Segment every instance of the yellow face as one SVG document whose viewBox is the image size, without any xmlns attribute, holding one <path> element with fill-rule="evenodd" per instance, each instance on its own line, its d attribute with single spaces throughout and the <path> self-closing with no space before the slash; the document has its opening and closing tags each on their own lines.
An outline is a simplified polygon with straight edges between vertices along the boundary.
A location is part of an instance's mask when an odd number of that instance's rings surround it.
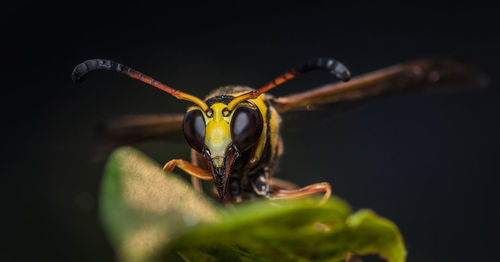
<svg viewBox="0 0 500 262">
<path fill-rule="evenodd" d="M 261 156 L 266 140 L 266 121 L 264 121 L 266 113 L 268 109 L 264 101 L 264 96 L 258 98 L 240 102 L 233 110 L 229 111 L 227 105 L 223 103 L 215 103 L 211 105 L 207 111 L 203 111 L 201 107 L 195 106 L 189 108 L 184 119 L 183 128 L 185 136 L 191 147 L 203 155 L 206 161 L 209 165 L 213 176 L 213 181 L 222 197 L 225 193 L 231 170 L 231 166 L 243 152 L 250 152 L 253 159 Z"/>
<path fill-rule="evenodd" d="M 210 107 L 212 111 L 212 117 L 207 117 L 205 113 L 206 130 L 205 131 L 205 137 L 204 141 L 207 148 L 210 152 L 214 165 L 219 168 L 223 165 L 224 158 L 228 147 L 232 143 L 231 135 L 230 124 L 234 111 L 227 116 L 223 116 L 223 111 L 227 106 L 222 103 L 215 103 Z"/>
</svg>

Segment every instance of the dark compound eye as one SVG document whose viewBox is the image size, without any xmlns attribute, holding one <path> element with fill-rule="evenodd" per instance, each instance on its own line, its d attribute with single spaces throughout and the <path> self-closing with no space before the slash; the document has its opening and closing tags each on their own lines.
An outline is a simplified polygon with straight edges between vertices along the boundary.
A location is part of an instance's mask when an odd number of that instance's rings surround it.
<svg viewBox="0 0 500 262">
<path fill-rule="evenodd" d="M 257 142 L 261 134 L 263 126 L 263 120 L 260 111 L 243 106 L 238 108 L 237 108 L 233 115 L 231 122 L 231 131 L 232 141 L 235 146 L 242 152 L 248 149 Z"/>
<path fill-rule="evenodd" d="M 186 139 L 192 148 L 199 152 L 202 152 L 204 146 L 205 130 L 205 122 L 203 114 L 200 110 L 195 109 L 190 111 L 185 114 L 183 122 L 183 132 Z"/>
</svg>

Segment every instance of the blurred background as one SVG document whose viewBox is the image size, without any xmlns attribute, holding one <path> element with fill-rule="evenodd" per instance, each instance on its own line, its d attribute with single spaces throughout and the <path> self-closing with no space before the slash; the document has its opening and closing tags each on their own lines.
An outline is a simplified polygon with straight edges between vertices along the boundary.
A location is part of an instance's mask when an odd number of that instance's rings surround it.
<svg viewBox="0 0 500 262">
<path fill-rule="evenodd" d="M 334 193 L 350 202 L 354 209 L 370 208 L 395 222 L 402 232 L 409 252 L 408 261 L 467 261 L 494 260 L 498 241 L 499 210 L 497 200 L 500 147 L 499 35 L 495 9 L 476 1 L 460 3 L 421 2 L 405 5 L 387 2 L 383 4 L 336 1 L 265 3 L 252 2 L 247 4 L 231 1 L 215 3 L 165 2 L 160 5 L 144 2 L 70 2 L 60 5 L 37 1 L 14 1 L 3 6 L 2 22 L 4 75 L 2 84 L 3 140 L 2 186 L 3 216 L 6 220 L 7 243 L 0 255 L 3 261 L 47 260 L 56 261 L 114 261 L 114 254 L 98 219 L 98 193 L 106 156 L 96 157 L 92 150 L 96 127 L 107 120 L 125 114 L 184 112 L 188 104 L 150 87 L 115 73 L 94 73 L 83 85 L 76 86 L 69 80 L 74 65 L 91 58 L 108 58 L 128 65 L 176 88 L 202 97 L 220 85 L 237 84 L 258 87 L 295 65 L 313 57 L 332 56 L 345 63 L 355 76 L 395 64 L 421 58 L 458 57 L 475 63 L 490 76 L 490 85 L 488 89 L 433 95 L 409 94 L 378 99 L 353 111 L 298 120 L 290 117 L 283 125 L 285 152 L 277 176 L 293 181 L 302 186 L 326 180 L 333 185 Z M 174 158 L 189 158 L 189 149 L 181 134 L 168 139 L 134 145 L 161 163 Z M 334 81 L 333 77 L 322 71 L 304 76 L 272 91 L 277 96 L 298 92 Z"/>
</svg>

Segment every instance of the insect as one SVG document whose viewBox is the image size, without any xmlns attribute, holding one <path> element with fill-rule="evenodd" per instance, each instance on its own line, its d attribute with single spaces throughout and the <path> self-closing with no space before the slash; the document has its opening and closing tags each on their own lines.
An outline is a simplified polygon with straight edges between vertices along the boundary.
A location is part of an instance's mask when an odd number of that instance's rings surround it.
<svg viewBox="0 0 500 262">
<path fill-rule="evenodd" d="M 439 88 L 476 87 L 484 86 L 485 78 L 476 68 L 468 64 L 452 60 L 421 60 L 397 65 L 361 76 L 356 77 L 350 81 L 350 72 L 342 63 L 332 58 L 318 58 L 309 61 L 279 76 L 272 81 L 257 89 L 241 86 L 225 86 L 212 91 L 206 98 L 202 99 L 175 89 L 133 69 L 116 62 L 100 59 L 88 60 L 76 66 L 72 74 L 73 82 L 81 82 L 89 72 L 99 70 L 115 71 L 160 89 L 179 99 L 191 102 L 185 114 L 171 114 L 159 116 L 136 116 L 124 117 L 108 124 L 108 133 L 122 140 L 135 141 L 161 136 L 169 133 L 182 131 L 191 148 L 191 161 L 180 159 L 174 159 L 167 162 L 163 169 L 170 171 L 179 168 L 191 176 L 194 187 L 201 191 L 201 180 L 212 181 L 216 195 L 222 202 L 238 202 L 257 197 L 263 197 L 271 199 L 283 199 L 303 197 L 315 194 L 323 194 L 323 200 L 331 196 L 331 186 L 325 182 L 317 183 L 299 189 L 294 184 L 274 178 L 276 168 L 283 151 L 283 143 L 280 132 L 281 124 L 281 115 L 299 111 L 313 111 L 321 106 L 362 100 L 392 93 Z M 266 92 L 300 75 L 315 70 L 326 70 L 343 81 L 300 93 L 277 98 Z"/>
</svg>

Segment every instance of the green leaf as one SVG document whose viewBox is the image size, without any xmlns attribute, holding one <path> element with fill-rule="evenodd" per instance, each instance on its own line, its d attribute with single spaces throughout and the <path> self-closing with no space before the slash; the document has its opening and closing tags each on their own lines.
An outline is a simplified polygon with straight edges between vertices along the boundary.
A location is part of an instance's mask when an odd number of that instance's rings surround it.
<svg viewBox="0 0 500 262">
<path fill-rule="evenodd" d="M 378 254 L 390 261 L 399 262 L 405 261 L 406 251 L 398 229 L 393 223 L 376 215 L 371 211 L 364 209 L 349 216 L 349 206 L 338 198 L 334 198 L 321 206 L 317 201 L 310 200 L 281 202 L 277 203 L 268 201 L 254 203 L 239 207 L 226 214 L 215 223 L 200 226 L 185 234 L 170 244 L 167 248 L 167 253 L 175 251 L 182 253 L 196 251 L 210 253 L 214 251 L 209 248 L 232 245 L 257 256 L 261 259 L 266 258 L 272 261 L 343 261 L 349 252 L 360 254 Z M 209 259 L 204 260 L 199 257 L 196 261 L 213 261 Z"/>
<path fill-rule="evenodd" d="M 254 254 L 250 253 L 235 246 L 229 245 L 214 245 L 210 246 L 200 247 L 196 249 L 191 248 L 176 252 L 186 261 L 191 261 L 195 262 L 202 261 L 222 261 L 245 262 L 271 262 L 271 260 L 261 256 Z M 168 261 L 170 259 L 164 259 L 164 261 Z"/>
<path fill-rule="evenodd" d="M 140 261 L 151 260 L 158 253 L 158 249 L 168 243 L 172 238 L 193 226 L 201 222 L 215 221 L 218 216 L 217 210 L 213 203 L 193 190 L 191 186 L 182 179 L 175 175 L 164 172 L 158 164 L 133 148 L 124 147 L 114 151 L 107 163 L 101 188 L 100 201 L 100 217 L 110 240 L 116 251 L 120 261 Z"/>
<path fill-rule="evenodd" d="M 114 152 L 108 162 L 102 185 L 100 210 L 101 219 L 120 260 L 125 261 L 169 261 L 181 257 L 187 261 L 343 261 L 349 252 L 360 254 L 378 254 L 389 261 L 398 262 L 405 261 L 406 252 L 403 241 L 397 228 L 393 223 L 369 210 L 361 210 L 352 214 L 347 203 L 334 197 L 322 205 L 314 198 L 296 201 L 256 201 L 228 208 L 222 208 L 193 190 L 190 185 L 173 174 L 165 173 L 156 163 L 132 148 L 126 147 Z"/>
</svg>

